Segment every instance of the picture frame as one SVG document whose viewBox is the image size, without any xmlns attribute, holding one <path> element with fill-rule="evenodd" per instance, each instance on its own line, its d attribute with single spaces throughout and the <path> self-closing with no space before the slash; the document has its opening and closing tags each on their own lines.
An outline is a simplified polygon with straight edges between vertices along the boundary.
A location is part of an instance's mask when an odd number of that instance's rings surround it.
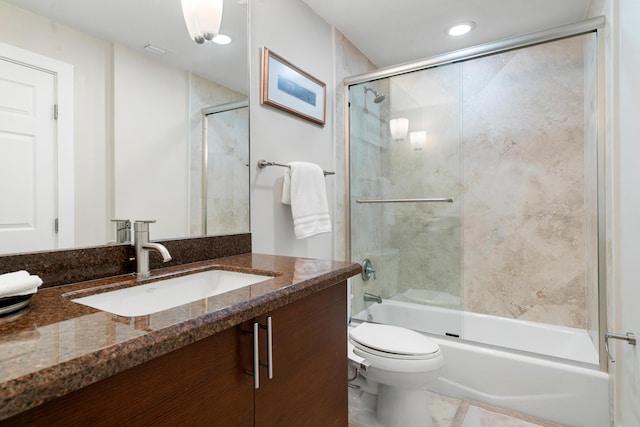
<svg viewBox="0 0 640 427">
<path fill-rule="evenodd" d="M 323 82 L 295 66 L 264 46 L 262 50 L 261 104 L 269 105 L 320 125 L 324 126 L 326 119 L 326 86 Z"/>
</svg>

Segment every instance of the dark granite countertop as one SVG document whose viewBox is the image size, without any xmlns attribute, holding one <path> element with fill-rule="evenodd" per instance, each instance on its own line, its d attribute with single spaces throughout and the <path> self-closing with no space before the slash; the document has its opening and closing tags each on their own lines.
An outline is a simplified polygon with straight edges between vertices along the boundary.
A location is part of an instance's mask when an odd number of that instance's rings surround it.
<svg viewBox="0 0 640 427">
<path fill-rule="evenodd" d="M 361 267 L 354 263 L 254 254 L 251 253 L 152 270 L 151 278 L 136 281 L 134 274 L 128 274 L 41 289 L 31 300 L 29 307 L 10 315 L 0 317 L 0 420 L 6 418 L 172 351 L 316 292 L 359 273 Z M 107 289 L 145 283 L 159 279 L 192 273 L 214 268 L 269 275 L 272 279 L 226 293 L 145 316 L 123 317 L 95 309 L 73 302 L 72 298 Z"/>
</svg>

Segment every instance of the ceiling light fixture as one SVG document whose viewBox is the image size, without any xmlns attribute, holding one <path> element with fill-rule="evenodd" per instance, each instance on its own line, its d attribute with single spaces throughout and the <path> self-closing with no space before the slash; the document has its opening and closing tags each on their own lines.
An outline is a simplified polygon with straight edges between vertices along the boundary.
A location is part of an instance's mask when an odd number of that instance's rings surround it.
<svg viewBox="0 0 640 427">
<path fill-rule="evenodd" d="M 231 43 L 232 40 L 231 39 L 229 36 L 221 34 L 218 34 L 211 40 L 215 43 L 221 45 L 225 45 Z"/>
<path fill-rule="evenodd" d="M 206 41 L 211 41 L 219 32 L 222 17 L 223 7 L 223 0 L 181 0 L 183 14 L 190 37 L 198 44 L 202 44 Z"/>
<path fill-rule="evenodd" d="M 474 23 L 476 22 L 469 21 L 456 24 L 448 28 L 446 31 L 447 34 L 454 37 L 461 36 L 468 33 L 475 28 L 476 24 Z"/>
</svg>

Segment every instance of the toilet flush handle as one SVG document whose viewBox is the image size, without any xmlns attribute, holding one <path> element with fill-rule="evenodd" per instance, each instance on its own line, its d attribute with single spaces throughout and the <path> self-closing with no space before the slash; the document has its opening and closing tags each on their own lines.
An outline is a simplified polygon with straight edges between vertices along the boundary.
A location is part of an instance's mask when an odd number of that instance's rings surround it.
<svg viewBox="0 0 640 427">
<path fill-rule="evenodd" d="M 368 281 L 369 280 L 372 275 L 375 281 L 376 278 L 375 273 L 375 269 L 373 268 L 371 260 L 367 258 L 362 261 L 362 271 L 361 276 L 364 281 Z"/>
</svg>

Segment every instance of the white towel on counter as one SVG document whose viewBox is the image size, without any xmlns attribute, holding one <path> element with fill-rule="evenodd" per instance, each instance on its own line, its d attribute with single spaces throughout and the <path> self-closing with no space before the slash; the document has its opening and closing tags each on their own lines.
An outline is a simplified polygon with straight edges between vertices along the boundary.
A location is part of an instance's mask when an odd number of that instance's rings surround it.
<svg viewBox="0 0 640 427">
<path fill-rule="evenodd" d="M 327 197 L 323 170 L 317 164 L 302 162 L 291 162 L 285 170 L 282 194 L 282 204 L 291 205 L 295 234 L 298 239 L 310 237 L 322 233 L 332 232 L 331 224 L 328 209 Z"/>
<path fill-rule="evenodd" d="M 1 274 L 0 277 L 0 297 L 6 297 L 26 295 L 36 293 L 38 287 L 43 283 L 40 277 L 36 275 L 30 275 L 26 270 L 21 270 L 16 272 Z"/>
</svg>

